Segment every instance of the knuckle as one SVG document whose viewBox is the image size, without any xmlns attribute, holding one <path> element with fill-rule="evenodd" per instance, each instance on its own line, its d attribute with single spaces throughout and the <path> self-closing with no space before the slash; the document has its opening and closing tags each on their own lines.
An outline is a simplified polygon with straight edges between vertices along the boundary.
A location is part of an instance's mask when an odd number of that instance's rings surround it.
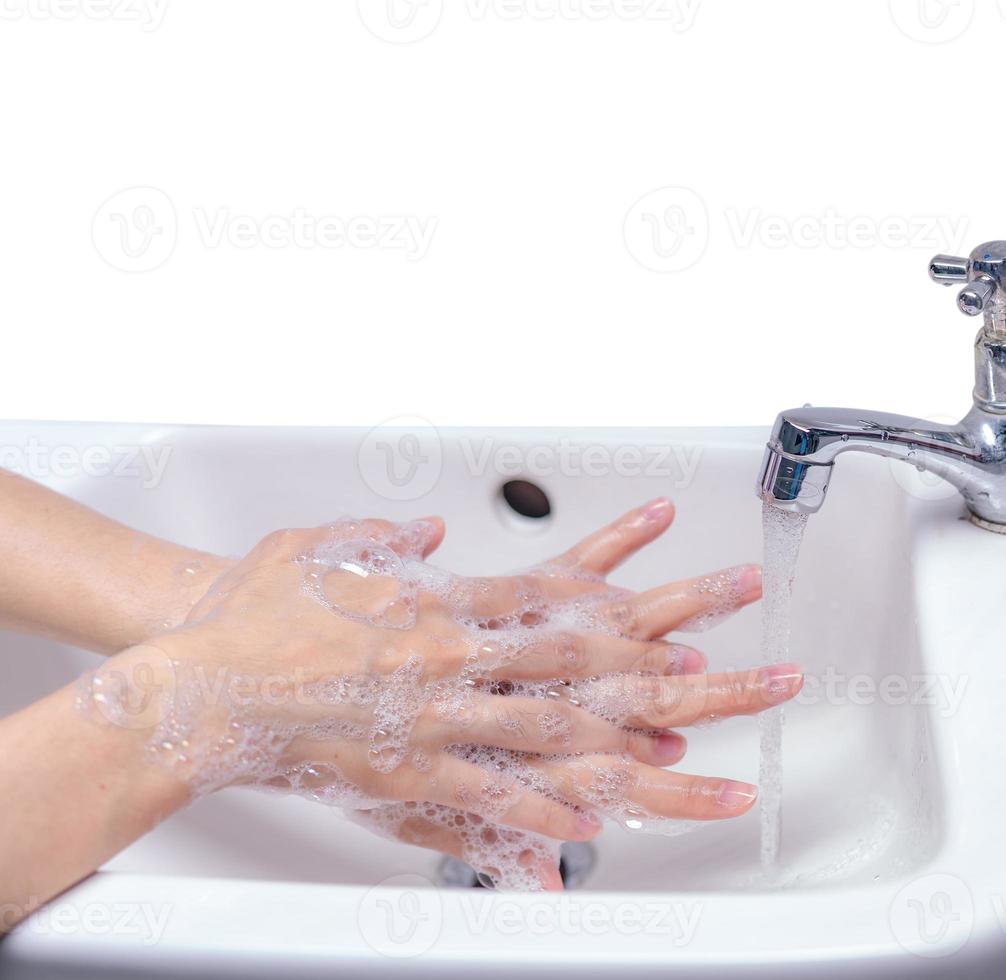
<svg viewBox="0 0 1006 980">
<path fill-rule="evenodd" d="M 298 532 L 291 528 L 275 529 L 264 537 L 262 545 L 275 550 L 280 550 L 292 544 L 295 536 Z"/>
<path fill-rule="evenodd" d="M 683 806 L 689 816 L 701 817 L 709 811 L 709 797 L 704 783 L 699 780 L 690 780 L 684 788 L 683 797 Z"/>
<path fill-rule="evenodd" d="M 511 705 L 507 703 L 508 698 L 500 698 L 501 703 L 495 710 L 495 720 L 498 727 L 511 739 L 518 739 L 522 740 L 527 737 L 526 724 L 522 714 Z"/>
<path fill-rule="evenodd" d="M 558 804 L 542 798 L 540 805 L 540 824 L 543 833 L 552 838 L 563 839 L 569 836 L 571 831 L 572 818 L 570 812 Z"/>
<path fill-rule="evenodd" d="M 420 793 L 416 771 L 408 766 L 399 766 L 388 773 L 381 774 L 381 796 L 396 801 L 407 801 L 416 798 Z"/>
<path fill-rule="evenodd" d="M 682 702 L 681 688 L 670 679 L 657 676 L 639 678 L 643 705 L 639 714 L 658 727 L 667 727 L 678 713 Z"/>
<path fill-rule="evenodd" d="M 553 648 L 556 666 L 560 676 L 577 671 L 583 666 L 586 660 L 586 645 L 582 636 L 574 633 L 562 633 L 556 638 Z"/>
<path fill-rule="evenodd" d="M 634 665 L 634 670 L 641 674 L 656 675 L 663 674 L 668 665 L 668 652 L 665 644 L 654 644 L 649 646 L 637 660 Z"/>
<path fill-rule="evenodd" d="M 569 745 L 574 739 L 582 718 L 578 709 L 566 703 L 558 702 L 548 706 L 546 710 L 537 715 L 537 740 L 546 745 Z"/>
<path fill-rule="evenodd" d="M 648 737 L 628 729 L 612 727 L 609 733 L 617 750 L 626 754 L 636 755 L 640 750 L 645 748 Z"/>
<path fill-rule="evenodd" d="M 752 707 L 756 693 L 756 688 L 752 685 L 750 673 L 735 673 L 728 676 L 727 695 L 731 704 L 735 707 L 741 709 Z"/>
<path fill-rule="evenodd" d="M 376 540 L 381 540 L 388 536 L 395 527 L 388 522 L 380 519 L 369 518 L 362 521 L 360 525 L 360 531 L 366 537 Z"/>
<path fill-rule="evenodd" d="M 608 616 L 615 627 L 624 633 L 631 634 L 638 631 L 640 623 L 638 609 L 635 603 L 631 601 L 619 601 L 608 608 Z"/>
</svg>

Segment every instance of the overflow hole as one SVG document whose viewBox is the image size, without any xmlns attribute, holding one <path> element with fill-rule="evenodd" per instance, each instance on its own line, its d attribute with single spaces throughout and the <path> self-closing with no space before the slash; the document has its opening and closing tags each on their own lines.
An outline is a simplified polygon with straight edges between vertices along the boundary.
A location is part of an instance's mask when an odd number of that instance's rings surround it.
<svg viewBox="0 0 1006 980">
<path fill-rule="evenodd" d="M 511 480 L 502 485 L 501 492 L 504 501 L 511 510 L 522 517 L 538 520 L 548 517 L 552 511 L 550 501 L 544 490 L 532 482 L 524 480 Z"/>
</svg>

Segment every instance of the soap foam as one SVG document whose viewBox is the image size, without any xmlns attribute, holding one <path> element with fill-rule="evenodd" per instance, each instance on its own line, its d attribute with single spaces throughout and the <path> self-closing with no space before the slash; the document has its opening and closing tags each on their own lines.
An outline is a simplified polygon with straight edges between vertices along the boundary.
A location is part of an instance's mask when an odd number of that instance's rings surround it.
<svg viewBox="0 0 1006 980">
<path fill-rule="evenodd" d="M 741 577 L 746 569 L 742 567 L 732 568 L 698 579 L 690 585 L 689 594 L 702 598 L 704 605 L 701 611 L 675 627 L 678 632 L 705 632 L 722 622 L 739 609 L 743 602 L 744 590 L 741 584 Z"/>
<path fill-rule="evenodd" d="M 691 822 L 662 820 L 631 801 L 637 788 L 632 758 L 620 754 L 579 756 L 562 752 L 572 739 L 569 721 L 558 709 L 538 713 L 530 736 L 542 746 L 535 755 L 465 743 L 464 732 L 473 721 L 476 701 L 488 695 L 530 698 L 553 705 L 562 700 L 624 727 L 646 706 L 624 685 L 624 675 L 606 675 L 585 680 L 499 681 L 490 676 L 532 646 L 550 643 L 575 666 L 576 648 L 562 639 L 574 629 L 623 635 L 602 612 L 602 607 L 628 594 L 606 586 L 559 602 L 545 598 L 540 576 L 600 584 L 599 578 L 552 563 L 514 578 L 513 609 L 502 615 L 489 606 L 493 580 L 462 578 L 424 563 L 421 550 L 430 537 L 430 526 L 420 521 L 383 531 L 350 519 L 331 524 L 326 542 L 294 558 L 303 575 L 303 593 L 340 617 L 390 631 L 418 630 L 417 609 L 424 593 L 439 599 L 450 620 L 452 637 L 422 634 L 458 661 L 454 676 L 434 676 L 418 652 L 392 671 L 340 674 L 279 687 L 312 710 L 283 711 L 283 706 L 236 696 L 230 683 L 209 700 L 207 679 L 193 666 L 174 662 L 175 682 L 170 705 L 148 741 L 149 760 L 170 767 L 185 778 L 196 796 L 234 783 L 295 795 L 348 811 L 382 833 L 418 841 L 432 833 L 448 831 L 458 839 L 464 858 L 486 879 L 501 887 L 536 891 L 541 887 L 536 867 L 557 860 L 560 841 L 506 827 L 500 821 L 523 793 L 536 792 L 578 813 L 592 813 L 634 830 L 674 834 L 691 828 Z M 458 732 L 458 741 L 445 752 L 485 773 L 481 788 L 451 787 L 455 807 L 419 801 L 393 802 L 372 798 L 333 757 L 332 744 L 346 741 L 363 745 L 368 767 L 383 775 L 407 768 L 433 777 L 437 764 L 431 752 L 413 743 L 413 727 L 427 708 Z M 740 599 L 736 579 L 727 573 L 700 581 L 696 588 L 717 601 L 691 625 L 705 629 Z M 264 690 L 264 677 L 237 678 L 248 691 Z M 496 717 L 502 732 L 516 724 L 502 706 Z M 303 763 L 304 744 L 319 743 L 317 758 Z M 94 675 L 82 691 L 81 704 L 93 703 Z"/>
</svg>

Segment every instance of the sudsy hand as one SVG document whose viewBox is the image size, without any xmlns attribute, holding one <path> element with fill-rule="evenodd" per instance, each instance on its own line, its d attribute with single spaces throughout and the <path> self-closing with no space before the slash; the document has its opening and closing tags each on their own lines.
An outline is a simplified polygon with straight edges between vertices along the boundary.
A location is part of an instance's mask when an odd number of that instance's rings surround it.
<svg viewBox="0 0 1006 980">
<path fill-rule="evenodd" d="M 239 783 L 295 793 L 360 812 L 369 823 L 398 838 L 461 857 L 505 887 L 561 888 L 556 865 L 559 841 L 592 839 L 601 829 L 600 819 L 715 819 L 743 814 L 754 803 L 755 789 L 744 782 L 667 772 L 685 754 L 685 739 L 673 730 L 712 717 L 754 712 L 792 698 L 803 682 L 798 668 L 784 664 L 746 673 L 708 675 L 700 652 L 659 639 L 670 631 L 698 627 L 761 597 L 759 567 L 745 566 L 635 594 L 607 586 L 603 576 L 670 526 L 674 507 L 661 498 L 620 518 L 555 560 L 516 576 L 473 579 L 454 576 L 423 561 L 443 538 L 443 523 L 435 518 L 403 525 L 347 519 L 322 528 L 273 532 L 227 572 L 194 607 L 185 626 L 112 658 L 88 680 L 81 703 L 147 737 L 147 751 L 196 794 Z M 135 713 L 136 676 L 155 677 L 157 695 Z"/>
</svg>

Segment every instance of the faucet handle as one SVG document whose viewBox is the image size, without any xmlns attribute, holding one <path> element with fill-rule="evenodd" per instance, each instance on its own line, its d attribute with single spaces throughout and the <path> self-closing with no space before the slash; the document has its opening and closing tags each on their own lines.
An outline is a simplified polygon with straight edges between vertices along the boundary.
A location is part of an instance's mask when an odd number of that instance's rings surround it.
<svg viewBox="0 0 1006 980">
<path fill-rule="evenodd" d="M 966 283 L 957 296 L 958 309 L 971 317 L 990 310 L 994 303 L 1006 304 L 1006 241 L 993 241 L 978 246 L 967 258 L 941 254 L 934 257 L 929 264 L 929 275 L 933 281 L 947 286 L 957 283 Z"/>
<path fill-rule="evenodd" d="M 968 258 L 942 254 L 938 254 L 929 262 L 929 275 L 934 282 L 948 286 L 952 284 L 968 281 L 970 262 Z"/>
</svg>

